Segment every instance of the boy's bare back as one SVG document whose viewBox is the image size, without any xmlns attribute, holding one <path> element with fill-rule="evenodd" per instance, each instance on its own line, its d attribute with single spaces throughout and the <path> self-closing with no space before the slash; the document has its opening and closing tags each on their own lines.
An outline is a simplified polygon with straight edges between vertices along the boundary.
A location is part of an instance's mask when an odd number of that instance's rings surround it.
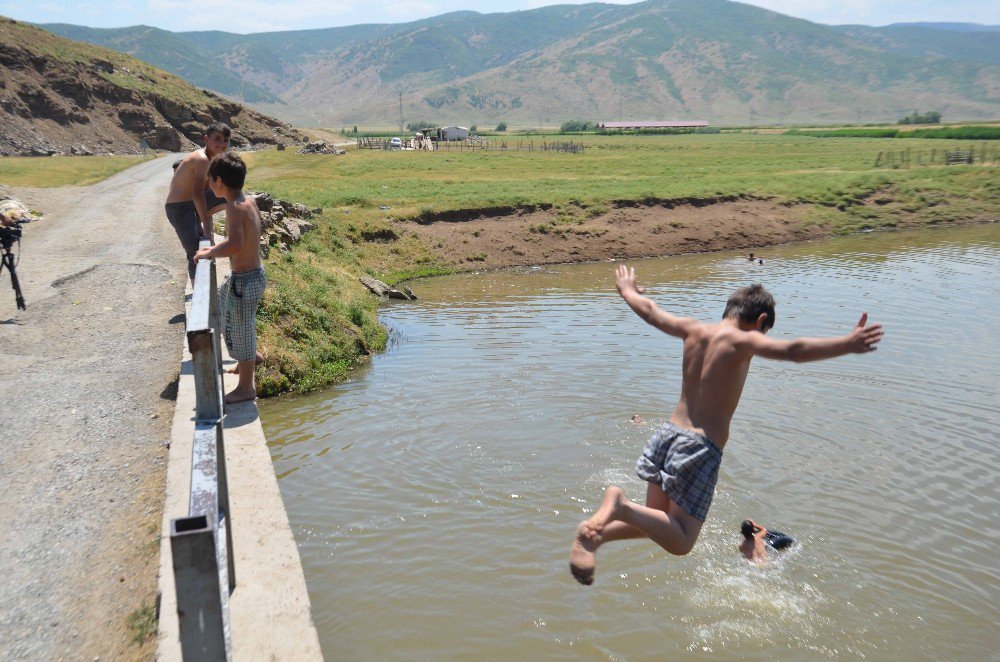
<svg viewBox="0 0 1000 662">
<path fill-rule="evenodd" d="M 751 360 L 755 356 L 781 360 L 806 361 L 830 358 L 844 354 L 874 351 L 882 335 L 881 325 L 866 326 L 867 313 L 863 314 L 851 334 L 834 338 L 802 338 L 790 341 L 768 338 L 765 334 L 771 324 L 764 314 L 751 322 L 728 316 L 717 323 L 704 323 L 692 318 L 677 317 L 660 309 L 652 300 L 640 294 L 637 288 L 635 270 L 622 265 L 617 268 L 615 274 L 617 289 L 628 305 L 644 320 L 668 334 L 682 339 L 684 343 L 682 388 L 679 401 L 670 421 L 676 425 L 708 437 L 721 449 L 728 439 L 730 424 L 742 394 Z"/>
</svg>

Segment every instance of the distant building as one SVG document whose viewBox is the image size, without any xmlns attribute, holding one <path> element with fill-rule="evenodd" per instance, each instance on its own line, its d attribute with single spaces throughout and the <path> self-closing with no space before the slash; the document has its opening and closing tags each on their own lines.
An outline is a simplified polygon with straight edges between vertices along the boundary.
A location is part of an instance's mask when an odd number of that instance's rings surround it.
<svg viewBox="0 0 1000 662">
<path fill-rule="evenodd" d="M 708 121 L 700 121 L 691 120 L 687 121 L 644 121 L 622 122 L 600 122 L 598 126 L 602 129 L 617 129 L 628 130 L 651 129 L 690 128 L 704 128 L 709 126 Z"/>
<path fill-rule="evenodd" d="M 446 126 L 438 129 L 438 139 L 445 141 L 460 141 L 468 139 L 469 135 L 469 129 L 465 127 L 455 126 Z"/>
</svg>

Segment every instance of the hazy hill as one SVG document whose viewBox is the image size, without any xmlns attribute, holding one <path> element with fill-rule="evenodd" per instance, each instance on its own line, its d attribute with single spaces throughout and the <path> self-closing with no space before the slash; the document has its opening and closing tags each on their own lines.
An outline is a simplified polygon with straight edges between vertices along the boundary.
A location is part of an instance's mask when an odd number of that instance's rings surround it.
<svg viewBox="0 0 1000 662">
<path fill-rule="evenodd" d="M 29 25 L 0 16 L 0 155 L 58 153 L 128 153 L 137 151 L 143 141 L 150 147 L 171 150 L 190 148 L 201 138 L 206 125 L 215 121 L 225 121 L 234 128 L 233 144 L 271 143 L 301 138 L 297 132 L 281 122 L 194 86 L 181 79 L 119 52 L 59 37 Z"/>
<path fill-rule="evenodd" d="M 1000 118 L 1000 33 L 965 24 L 827 27 L 726 0 L 651 0 L 633 5 L 564 5 L 510 13 L 457 12 L 410 23 L 240 35 L 219 32 L 175 33 L 217 81 L 211 87 L 239 95 L 227 75 L 281 98 L 281 103 L 265 102 L 257 106 L 288 120 L 334 126 L 398 123 L 401 94 L 404 119 L 486 124 L 501 120 L 517 124 L 556 124 L 566 119 L 706 119 L 713 123 L 891 121 L 916 109 L 941 111 L 947 119 Z M 90 31 L 89 39 L 111 46 L 119 31 Z M 150 54 L 155 64 L 169 68 L 170 50 Z"/>
</svg>

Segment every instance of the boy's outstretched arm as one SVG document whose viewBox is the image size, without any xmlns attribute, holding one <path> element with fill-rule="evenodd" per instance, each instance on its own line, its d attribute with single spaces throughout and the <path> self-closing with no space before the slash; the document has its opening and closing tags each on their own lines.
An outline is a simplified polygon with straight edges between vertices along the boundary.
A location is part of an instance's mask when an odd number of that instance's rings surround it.
<svg viewBox="0 0 1000 662">
<path fill-rule="evenodd" d="M 692 326 L 698 324 L 696 320 L 689 318 L 682 318 L 663 311 L 650 299 L 642 295 L 637 289 L 635 269 L 620 264 L 615 271 L 616 286 L 619 293 L 636 314 L 648 323 L 670 335 L 683 338 L 687 336 Z"/>
<path fill-rule="evenodd" d="M 865 311 L 851 332 L 843 336 L 827 338 L 801 338 L 790 341 L 786 341 L 768 338 L 764 334 L 752 331 L 745 334 L 740 344 L 752 354 L 766 358 L 799 362 L 822 360 L 836 357 L 851 353 L 865 353 L 873 351 L 884 335 L 881 324 L 867 325 L 868 315 Z"/>
</svg>

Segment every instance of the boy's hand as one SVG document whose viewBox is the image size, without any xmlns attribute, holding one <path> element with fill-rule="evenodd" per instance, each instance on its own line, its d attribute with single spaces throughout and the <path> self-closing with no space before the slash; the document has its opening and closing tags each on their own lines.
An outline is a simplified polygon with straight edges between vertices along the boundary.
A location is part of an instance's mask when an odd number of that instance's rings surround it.
<svg viewBox="0 0 1000 662">
<path fill-rule="evenodd" d="M 864 353 L 874 351 L 877 349 L 875 345 L 882 339 L 883 335 L 882 325 L 878 324 L 866 325 L 868 317 L 867 312 L 863 312 L 857 324 L 849 335 L 849 345 L 852 353 Z"/>
<path fill-rule="evenodd" d="M 210 253 L 212 248 L 204 248 L 198 250 L 193 257 L 193 261 L 196 263 L 201 259 L 211 259 Z"/>
<path fill-rule="evenodd" d="M 620 295 L 624 296 L 625 292 L 634 291 L 640 292 L 636 284 L 636 272 L 634 268 L 630 268 L 625 265 L 619 265 L 615 271 L 615 275 L 616 287 Z"/>
</svg>

